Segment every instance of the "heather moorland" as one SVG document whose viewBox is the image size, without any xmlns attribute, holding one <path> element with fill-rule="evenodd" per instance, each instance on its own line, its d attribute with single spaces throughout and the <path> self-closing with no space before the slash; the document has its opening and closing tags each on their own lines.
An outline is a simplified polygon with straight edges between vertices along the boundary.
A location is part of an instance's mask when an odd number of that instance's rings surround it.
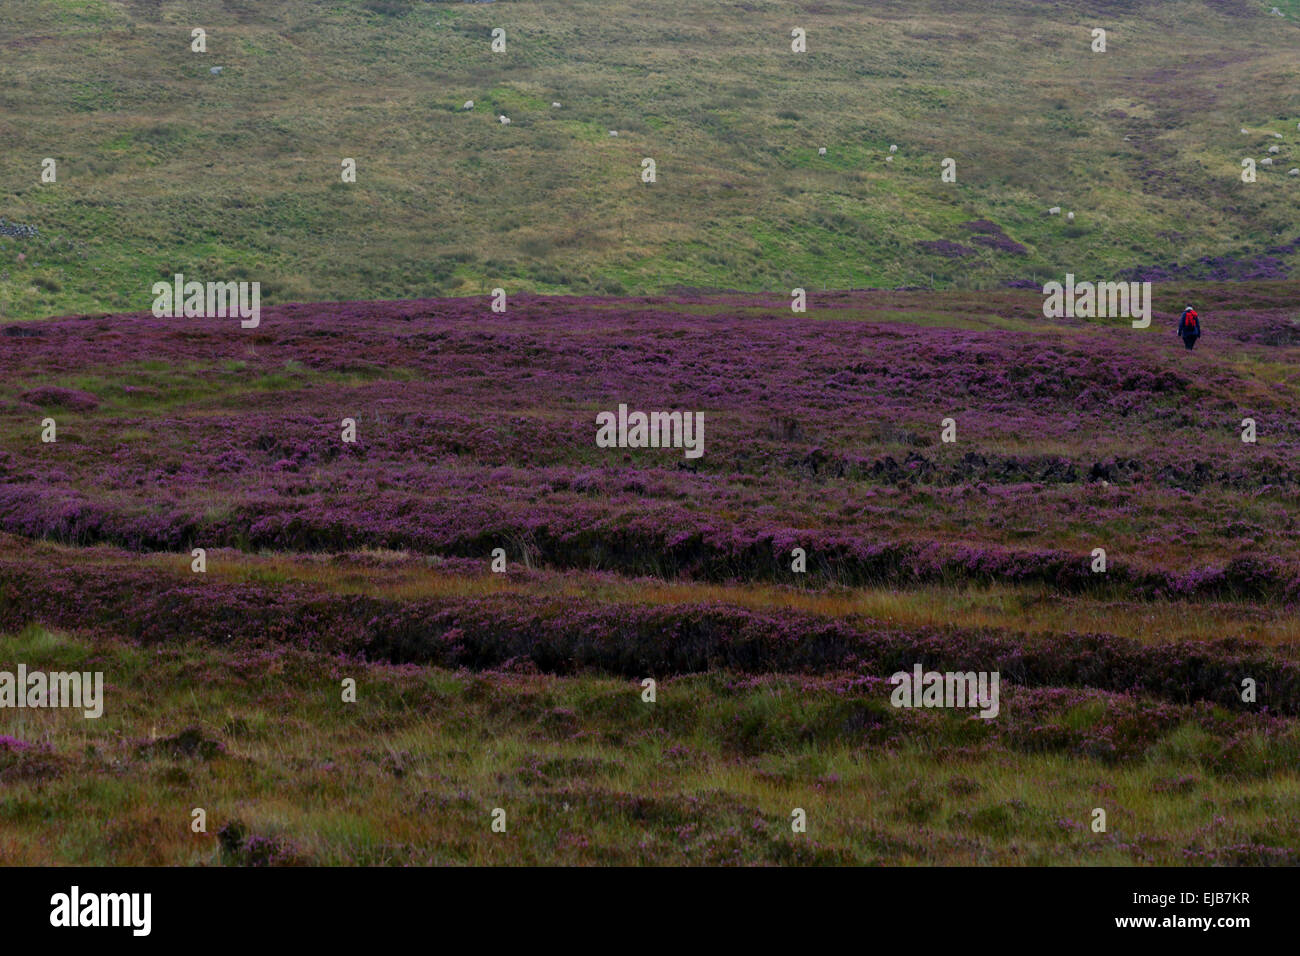
<svg viewBox="0 0 1300 956">
<path fill-rule="evenodd" d="M 258 0 L 23 0 L 0 11 L 0 864 L 218 866 L 494 864 L 1300 865 L 1300 198 L 1300 0 L 656 0 Z M 1108 283 L 1153 283 L 1149 322 L 1043 310 L 1046 282 Z M 17 669 L 103 675 L 102 713 L 9 701 Z M 898 701 L 898 673 L 999 680 L 995 698 Z M 662 413 L 666 448 L 603 431 L 629 414 Z M 154 297 L 182 279 L 210 284 L 208 300 L 170 311 Z M 1193 302 L 1205 332 L 1194 351 L 1175 338 L 1175 318 Z M 215 285 L 257 313 L 222 318 Z"/>
<path fill-rule="evenodd" d="M 1300 671 L 1296 389 L 1300 339 L 1294 282 L 1159 287 L 1150 329 L 1119 320 L 1044 319 L 1036 291 L 814 293 L 803 315 L 778 296 L 743 295 L 629 299 L 513 297 L 502 314 L 486 298 L 290 305 L 265 310 L 255 330 L 237 321 L 107 314 L 14 323 L 0 328 L 0 627 L 7 658 L 106 672 L 108 707 L 99 722 L 53 711 L 12 711 L 0 744 L 0 851 L 16 862 L 250 863 L 411 862 L 1297 863 L 1300 859 Z M 888 676 L 914 667 L 1001 673 L 999 715 L 892 707 Z M 704 412 L 704 450 L 597 447 L 596 415 L 618 407 Z M 1189 354 L 1172 334 L 1186 296 L 1201 302 L 1207 337 Z M 211 814 L 208 834 L 188 830 L 193 806 Z M 507 835 L 488 829 L 493 808 L 508 810 Z M 808 811 L 808 833 L 790 832 L 794 807 Z M 357 681 L 357 703 L 341 702 L 343 679 Z M 1109 815 L 1105 833 L 1089 828 L 1097 807 Z"/>
</svg>

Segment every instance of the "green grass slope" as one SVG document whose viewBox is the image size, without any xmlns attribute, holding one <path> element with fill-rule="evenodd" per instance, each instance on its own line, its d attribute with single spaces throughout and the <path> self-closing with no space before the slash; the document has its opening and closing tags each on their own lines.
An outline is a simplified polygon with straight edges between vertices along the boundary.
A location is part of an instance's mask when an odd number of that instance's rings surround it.
<svg viewBox="0 0 1300 956">
<path fill-rule="evenodd" d="M 7 0 L 0 15 L 0 218 L 39 227 L 39 238 L 0 238 L 0 318 L 148 308 L 152 281 L 180 270 L 196 278 L 261 280 L 265 302 L 469 294 L 503 285 L 515 291 L 641 293 L 685 287 L 758 289 L 925 285 L 978 287 L 1072 272 L 1105 278 L 1137 265 L 1253 256 L 1293 238 L 1300 218 L 1300 121 L 1300 6 L 1247 1 L 1184 0 L 1038 3 L 1027 0 L 704 2 L 700 0 L 441 3 L 418 0 L 213 0 L 183 4 L 154 0 Z M 996 221 L 1024 253 L 983 246 L 958 224 L 981 217 Z M 1282 149 L 1253 185 L 1240 182 L 1241 161 Z M 942 240 L 960 243 L 971 253 L 952 259 L 917 244 Z M 791 53 L 792 28 L 807 30 L 808 53 Z M 192 28 L 207 30 L 208 53 L 190 51 Z M 1092 28 L 1108 30 L 1107 52 L 1090 51 Z M 342 159 L 357 160 L 357 183 L 340 182 Z M 57 183 L 40 182 L 43 158 L 57 160 Z M 940 182 L 942 159 L 957 161 L 957 183 Z M 656 160 L 658 182 L 641 182 L 643 158 Z M 491 52 L 491 30 L 506 30 L 506 52 Z M 1077 213 L 1074 223 L 1044 213 L 1052 205 Z"/>
</svg>

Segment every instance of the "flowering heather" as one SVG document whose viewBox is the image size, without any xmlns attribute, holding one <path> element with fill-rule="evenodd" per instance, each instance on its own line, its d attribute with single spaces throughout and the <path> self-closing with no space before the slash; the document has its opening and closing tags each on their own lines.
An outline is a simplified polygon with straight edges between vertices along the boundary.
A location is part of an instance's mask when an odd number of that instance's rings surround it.
<svg viewBox="0 0 1300 956">
<path fill-rule="evenodd" d="M 1214 288 L 1203 293 L 1209 359 L 1184 355 L 1171 335 L 1150 334 L 1079 320 L 1043 321 L 1034 297 L 1002 292 L 978 300 L 893 293 L 814 294 L 808 318 L 757 297 L 660 300 L 516 299 L 503 316 L 475 300 L 287 306 L 267 311 L 260 329 L 247 333 L 222 322 L 119 315 L 27 323 L 24 337 L 0 336 L 0 530 L 75 543 L 114 542 L 131 548 L 185 550 L 195 546 L 333 551 L 369 545 L 475 557 L 513 539 L 544 563 L 724 579 L 781 575 L 790 547 L 808 550 L 811 575 L 853 582 L 1012 575 L 1075 588 L 1102 584 L 1087 570 L 1091 548 L 1104 543 L 1112 563 L 1105 580 L 1156 594 L 1245 594 L 1292 600 L 1297 582 L 1297 435 L 1291 387 L 1270 370 L 1291 355 L 1287 290 L 1251 292 L 1251 309 L 1234 312 L 1213 305 L 1230 294 Z M 709 420 L 708 453 L 697 461 L 654 450 L 594 448 L 594 415 L 619 403 L 700 409 Z M 942 307 L 957 325 L 919 325 L 908 317 L 923 307 Z M 36 440 L 44 413 L 60 421 L 56 445 Z M 959 425 L 956 444 L 939 443 L 939 422 L 950 415 Z M 1239 441 L 1244 416 L 1260 423 L 1256 445 Z M 356 419 L 357 443 L 340 442 L 339 421 Z M 64 402 L 60 409 L 33 407 L 33 397 Z"/>
<path fill-rule="evenodd" d="M 24 393 L 21 397 L 23 401 L 42 408 L 59 408 L 80 412 L 94 410 L 98 405 L 98 399 L 93 395 L 73 389 L 45 386 Z"/>
<path fill-rule="evenodd" d="M 974 233 L 973 240 L 976 244 L 984 245 L 997 251 L 1005 252 L 1017 255 L 1028 255 L 1028 249 L 1020 243 L 1007 236 L 1001 226 L 989 220 L 974 220 L 960 224 L 965 229 Z"/>
<path fill-rule="evenodd" d="M 1144 266 L 1122 271 L 1118 278 L 1134 281 L 1168 282 L 1182 280 L 1193 280 L 1254 282 L 1289 278 L 1290 270 L 1286 263 L 1275 255 L 1262 254 L 1242 259 L 1227 255 L 1203 256 L 1193 263 Z M 1290 243 L 1268 251 L 1283 254 L 1291 252 L 1300 241 L 1298 237 Z"/>
<path fill-rule="evenodd" d="M 122 711 L 109 710 L 100 753 L 46 725 L 0 739 L 0 781 L 53 789 L 101 772 L 138 780 L 188 779 L 262 756 L 266 798 L 357 800 L 348 780 L 434 819 L 474 820 L 509 791 L 540 820 L 578 812 L 610 833 L 558 827 L 535 859 L 803 863 L 1007 860 L 1011 839 L 1033 843 L 1037 861 L 1293 863 L 1300 839 L 1285 795 L 1213 828 L 1214 804 L 1263 785 L 1285 794 L 1300 758 L 1300 558 L 1297 283 L 1196 289 L 1207 341 L 1187 355 L 1171 333 L 1187 290 L 1158 303 L 1151 330 L 1078 319 L 1044 320 L 1038 291 L 813 293 L 803 316 L 780 297 L 683 295 L 674 299 L 512 299 L 504 315 L 479 300 L 294 305 L 266 309 L 256 331 L 223 321 L 112 314 L 0 327 L 0 639 L 55 628 L 140 675 L 109 671 Z M 378 846 L 343 851 L 291 819 L 242 811 L 213 818 L 209 861 L 238 865 L 489 859 L 500 850 L 411 832 Z M 596 413 L 620 406 L 699 411 L 707 423 L 706 454 L 689 460 L 676 449 L 596 447 Z M 998 718 L 891 706 L 889 676 L 913 669 L 1000 674 Z M 346 720 L 325 745 L 313 735 L 340 718 L 319 690 L 356 674 L 384 734 L 411 715 L 465 714 L 422 750 L 428 723 L 380 746 Z M 870 833 L 833 829 L 824 842 L 788 842 L 754 793 L 836 802 L 854 820 L 888 809 Z M 510 756 L 486 759 L 470 726 L 510 736 Z M 1178 805 L 1177 835 L 1124 816 Z M 159 681 L 189 691 L 141 727 Z M 643 747 L 677 791 L 635 781 Z M 1031 773 L 1037 797 L 1008 796 L 1003 773 Z M 1097 805 L 1114 814 L 1115 835 L 1094 835 L 1086 813 Z M 663 710 L 641 710 L 641 679 L 659 680 Z M 970 223 L 973 241 L 1013 242 L 991 223 Z M 230 706 L 217 714 L 191 690 L 218 686 Z M 1096 791 L 1053 793 L 1063 768 Z M 22 650 L 22 658 L 73 653 L 57 642 Z M 42 419 L 56 420 L 57 442 L 41 442 Z M 1242 419 L 1254 419 L 1259 440 L 1241 442 Z M 205 572 L 191 570 L 192 548 L 205 549 Z M 356 442 L 342 441 L 343 419 L 356 422 Z M 939 440 L 951 417 L 958 441 Z M 489 570 L 498 547 L 509 567 Z"/>
<path fill-rule="evenodd" d="M 710 671 L 820 673 L 852 669 L 881 678 L 917 663 L 936 670 L 999 670 L 1010 683 L 1027 687 L 1087 687 L 1137 692 L 1179 703 L 1209 701 L 1241 711 L 1237 674 L 1252 675 L 1274 714 L 1300 714 L 1300 665 L 1254 645 L 1228 641 L 1147 646 L 1110 635 L 1069 633 L 1027 639 L 1015 634 L 954 627 L 903 629 L 880 620 L 822 618 L 787 610 L 762 612 L 721 603 L 661 606 L 616 603 L 573 597 L 563 601 L 517 593 L 402 600 L 331 592 L 300 583 L 230 583 L 196 578 L 181 563 L 170 574 L 122 554 L 109 563 L 103 553 L 67 561 L 55 580 L 17 544 L 0 550 L 0 583 L 11 597 L 0 603 L 0 631 L 14 631 L 33 623 L 119 635 L 150 643 L 192 639 L 208 643 L 265 642 L 334 653 L 360 654 L 383 660 L 482 669 L 525 660 L 544 672 L 570 673 L 589 669 L 630 677 Z"/>
<path fill-rule="evenodd" d="M 1022 256 L 1028 254 L 1026 247 L 1004 235 L 978 235 L 973 238 L 973 242 L 1000 251 Z"/>
</svg>

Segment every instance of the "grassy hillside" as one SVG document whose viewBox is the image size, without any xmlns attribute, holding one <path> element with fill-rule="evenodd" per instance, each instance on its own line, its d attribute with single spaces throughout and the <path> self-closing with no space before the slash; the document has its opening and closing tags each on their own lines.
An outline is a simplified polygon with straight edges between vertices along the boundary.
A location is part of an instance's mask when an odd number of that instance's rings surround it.
<svg viewBox="0 0 1300 956">
<path fill-rule="evenodd" d="M 1186 267 L 1185 279 L 1278 275 L 1299 264 L 1300 180 L 1285 171 L 1300 164 L 1300 5 L 1246 2 L 1057 2 L 946 0 L 703 3 L 698 0 L 442 3 L 415 0 L 218 2 L 9 0 L 0 19 L 0 218 L 39 228 L 39 238 L 0 238 L 0 318 L 147 309 L 151 282 L 179 270 L 197 278 L 261 280 L 267 302 L 476 294 L 500 283 L 513 291 L 639 293 L 684 286 L 759 289 L 926 285 L 980 287 L 1071 272 L 1105 278 L 1146 265 Z M 1241 158 L 1262 158 L 1273 143 L 1282 151 L 1251 186 L 1239 180 Z M 985 218 L 1006 232 L 980 235 L 960 224 Z M 807 29 L 808 53 L 790 52 L 791 28 Z M 1108 52 L 1090 52 L 1090 30 L 1108 29 Z M 208 53 L 190 52 L 190 30 L 207 30 Z M 340 182 L 341 159 L 357 159 L 357 183 Z M 39 182 L 44 157 L 57 160 L 57 183 Z M 957 160 L 957 183 L 939 181 L 944 157 Z M 656 160 L 658 182 L 641 183 L 642 158 Z M 490 52 L 492 28 L 506 30 L 506 53 Z M 1044 214 L 1050 205 L 1076 212 L 1074 223 Z"/>
</svg>

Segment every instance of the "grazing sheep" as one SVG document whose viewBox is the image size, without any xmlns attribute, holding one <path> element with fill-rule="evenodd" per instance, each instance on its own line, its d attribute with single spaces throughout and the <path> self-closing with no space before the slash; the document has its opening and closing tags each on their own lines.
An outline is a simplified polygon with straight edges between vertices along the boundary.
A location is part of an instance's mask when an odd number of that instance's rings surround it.
<svg viewBox="0 0 1300 956">
<path fill-rule="evenodd" d="M 892 163 L 894 157 L 891 155 L 887 155 L 885 158 L 886 163 Z"/>
<path fill-rule="evenodd" d="M 897 145 L 892 145 L 888 148 L 890 153 L 896 153 L 898 149 Z"/>
<path fill-rule="evenodd" d="M 473 110 L 474 106 L 474 100 L 469 100 L 464 103 L 462 110 Z"/>
<path fill-rule="evenodd" d="M 1287 175 L 1292 176 L 1300 176 L 1300 168 L 1293 168 L 1288 171 Z"/>
<path fill-rule="evenodd" d="M 1264 158 L 1259 161 L 1259 166 L 1273 166 L 1273 158 Z"/>
<path fill-rule="evenodd" d="M 1241 134 L 1247 134 L 1250 132 L 1245 128 L 1240 129 Z"/>
<path fill-rule="evenodd" d="M 553 109 L 554 108 L 561 108 L 561 103 L 557 101 L 553 101 L 551 105 Z"/>
<path fill-rule="evenodd" d="M 1280 152 L 1280 147 L 1275 145 L 1268 148 L 1268 152 L 1271 154 L 1276 154 Z"/>
<path fill-rule="evenodd" d="M 1271 8 L 1270 14 L 1275 16 L 1282 17 L 1286 15 L 1276 6 Z"/>
<path fill-rule="evenodd" d="M 1273 138 L 1278 139 L 1283 139 L 1283 138 L 1282 134 L 1278 133 L 1273 133 Z"/>
<path fill-rule="evenodd" d="M 820 147 L 818 150 L 818 154 L 821 155 L 826 155 L 827 151 L 828 150 L 824 147 Z"/>
<path fill-rule="evenodd" d="M 210 68 L 210 73 L 214 75 L 220 75 L 223 70 L 223 66 L 215 66 Z"/>
<path fill-rule="evenodd" d="M 610 136 L 614 137 L 618 137 L 618 132 L 615 130 L 610 130 L 609 132 Z"/>
<path fill-rule="evenodd" d="M 509 125 L 511 121 L 509 118 L 504 115 L 499 115 L 499 122 L 503 125 Z"/>
<path fill-rule="evenodd" d="M 1060 215 L 1061 209 L 1059 206 L 1049 207 L 1048 214 L 1051 215 Z"/>
<path fill-rule="evenodd" d="M 1068 221 L 1074 221 L 1075 215 L 1073 211 L 1067 213 L 1066 217 Z"/>
</svg>

